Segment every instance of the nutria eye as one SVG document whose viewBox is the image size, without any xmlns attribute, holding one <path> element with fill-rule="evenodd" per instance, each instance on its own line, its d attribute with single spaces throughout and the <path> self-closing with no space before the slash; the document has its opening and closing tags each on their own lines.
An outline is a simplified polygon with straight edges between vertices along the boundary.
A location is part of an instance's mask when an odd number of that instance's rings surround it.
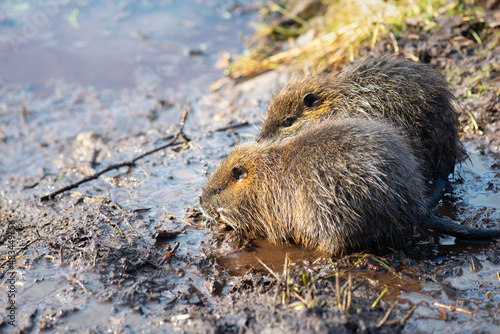
<svg viewBox="0 0 500 334">
<path fill-rule="evenodd" d="M 314 94 L 310 93 L 307 93 L 303 98 L 303 102 L 305 106 L 310 108 L 316 106 L 319 100 L 317 98 Z"/>
<path fill-rule="evenodd" d="M 237 181 L 239 182 L 243 180 L 247 177 L 248 173 L 246 169 L 242 166 L 240 165 L 236 165 L 232 168 L 231 173 L 232 177 Z"/>
<path fill-rule="evenodd" d="M 290 118 L 286 119 L 286 120 L 282 122 L 282 126 L 285 127 L 289 127 L 294 123 L 295 119 L 293 118 Z"/>
<path fill-rule="evenodd" d="M 219 195 L 220 195 L 222 191 L 220 188 L 216 188 L 218 189 L 215 189 L 214 194 L 218 196 Z"/>
</svg>

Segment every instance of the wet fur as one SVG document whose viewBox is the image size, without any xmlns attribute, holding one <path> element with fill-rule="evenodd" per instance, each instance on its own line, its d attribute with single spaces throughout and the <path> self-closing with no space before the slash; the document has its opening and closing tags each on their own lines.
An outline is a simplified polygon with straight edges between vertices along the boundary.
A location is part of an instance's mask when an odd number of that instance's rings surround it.
<svg viewBox="0 0 500 334">
<path fill-rule="evenodd" d="M 246 144 L 236 148 L 213 174 L 204 188 L 200 201 L 205 215 L 214 218 L 216 211 L 224 221 L 240 231 L 265 236 L 273 242 L 278 243 L 290 240 L 303 245 L 317 248 L 329 255 L 342 254 L 358 250 L 376 251 L 385 247 L 401 248 L 404 244 L 404 235 L 426 215 L 424 187 L 419 164 L 401 131 L 387 122 L 360 118 L 334 119 L 323 122 L 306 124 L 296 136 L 283 140 L 261 139 L 259 143 Z M 245 177 L 238 181 L 232 174 L 234 166 L 239 166 L 248 172 Z"/>
<path fill-rule="evenodd" d="M 332 114 L 339 117 L 354 115 L 388 119 L 403 130 L 410 138 L 410 144 L 421 161 L 424 178 L 429 181 L 438 178 L 447 179 L 448 175 L 453 172 L 455 163 L 462 160 L 466 157 L 465 151 L 458 139 L 458 120 L 454 105 L 454 98 L 448 87 L 448 83 L 443 75 L 424 64 L 393 55 L 375 56 L 358 62 L 335 75 L 319 74 L 293 80 L 271 101 L 261 130 L 256 141 L 281 139 L 295 135 L 305 126 L 312 121 L 321 121 Z M 304 103 L 304 95 L 313 93 L 317 100 L 313 106 L 307 107 Z M 286 127 L 282 123 L 288 119 L 294 119 L 293 125 Z"/>
</svg>

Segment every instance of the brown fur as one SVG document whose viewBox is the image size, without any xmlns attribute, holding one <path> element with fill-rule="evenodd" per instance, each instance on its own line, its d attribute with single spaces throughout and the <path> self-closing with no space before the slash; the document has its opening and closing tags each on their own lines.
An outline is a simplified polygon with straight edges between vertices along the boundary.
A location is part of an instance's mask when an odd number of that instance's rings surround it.
<svg viewBox="0 0 500 334">
<path fill-rule="evenodd" d="M 296 136 L 284 141 L 262 140 L 258 143 L 250 143 L 237 147 L 212 175 L 203 190 L 200 201 L 204 214 L 213 219 L 218 215 L 224 221 L 240 231 L 261 235 L 276 243 L 292 240 L 299 244 L 317 248 L 329 255 L 340 254 L 358 250 L 368 250 L 375 251 L 386 246 L 401 248 L 404 243 L 404 233 L 426 215 L 423 181 L 419 171 L 420 166 L 399 129 L 382 120 L 368 120 L 360 118 L 330 119 L 324 122 L 307 124 Z"/>
<path fill-rule="evenodd" d="M 389 119 L 410 137 L 410 144 L 415 150 L 416 155 L 421 159 L 424 177 L 428 180 L 440 177 L 446 180 L 449 174 L 453 173 L 455 163 L 465 158 L 465 152 L 459 140 L 457 131 L 458 123 L 457 115 L 453 105 L 454 98 L 448 87 L 448 83 L 443 75 L 426 65 L 393 55 L 370 57 L 367 61 L 358 62 L 336 75 L 319 74 L 292 81 L 272 100 L 257 140 L 280 139 L 292 136 L 298 133 L 301 128 L 312 121 L 320 121 L 331 114 L 340 117 L 352 115 Z"/>
</svg>

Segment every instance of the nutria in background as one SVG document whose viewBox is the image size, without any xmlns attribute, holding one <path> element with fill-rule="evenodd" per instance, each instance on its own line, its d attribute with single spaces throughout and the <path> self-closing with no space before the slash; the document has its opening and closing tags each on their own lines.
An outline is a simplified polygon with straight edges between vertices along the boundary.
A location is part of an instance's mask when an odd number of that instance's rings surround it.
<svg viewBox="0 0 500 334">
<path fill-rule="evenodd" d="M 425 180 L 434 184 L 440 180 L 447 180 L 448 175 L 454 171 L 455 163 L 462 160 L 466 157 L 465 151 L 458 138 L 458 120 L 454 105 L 454 98 L 448 87 L 448 83 L 444 76 L 429 66 L 422 63 L 412 61 L 396 55 L 383 55 L 369 58 L 358 62 L 335 75 L 319 74 L 291 81 L 271 101 L 261 130 L 256 141 L 283 139 L 296 135 L 300 129 L 310 122 L 322 120 L 332 115 L 339 117 L 358 115 L 388 119 L 401 128 L 410 139 L 410 144 L 421 161 L 421 168 Z"/>
</svg>

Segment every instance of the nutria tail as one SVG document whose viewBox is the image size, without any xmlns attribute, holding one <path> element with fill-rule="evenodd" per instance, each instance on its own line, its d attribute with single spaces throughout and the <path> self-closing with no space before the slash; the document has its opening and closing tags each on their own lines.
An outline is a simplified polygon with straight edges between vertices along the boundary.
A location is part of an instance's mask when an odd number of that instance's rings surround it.
<svg viewBox="0 0 500 334">
<path fill-rule="evenodd" d="M 456 237 L 463 240 L 470 241 L 491 241 L 489 240 L 500 238 L 500 229 L 492 229 L 476 228 L 468 226 L 460 225 L 453 222 L 450 218 L 446 217 L 439 218 L 434 216 L 430 216 L 422 220 L 421 225 L 428 228 L 438 232 Z"/>
</svg>

